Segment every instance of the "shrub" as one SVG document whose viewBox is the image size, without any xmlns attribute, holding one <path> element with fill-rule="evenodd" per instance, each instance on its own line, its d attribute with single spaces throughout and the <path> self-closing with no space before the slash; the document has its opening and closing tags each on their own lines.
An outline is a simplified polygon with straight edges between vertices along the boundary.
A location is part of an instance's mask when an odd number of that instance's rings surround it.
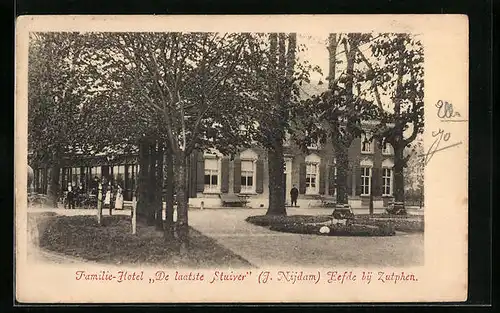
<svg viewBox="0 0 500 313">
<path fill-rule="evenodd" d="M 284 232 L 304 234 L 326 235 L 335 236 L 390 236 L 396 234 L 393 226 L 386 223 L 383 223 L 375 225 L 363 225 L 348 223 L 347 225 L 325 225 L 331 229 L 330 232 L 324 234 L 320 233 L 320 228 L 325 226 L 324 223 L 332 220 L 332 216 L 325 215 L 317 216 L 303 215 L 281 216 L 274 216 L 262 215 L 260 216 L 251 216 L 246 219 L 246 221 L 259 226 L 268 227 L 270 230 Z"/>
<path fill-rule="evenodd" d="M 331 220 L 330 216 L 323 215 L 319 216 L 303 215 L 293 215 L 289 216 L 271 215 L 261 215 L 259 216 L 251 216 L 245 219 L 248 222 L 260 226 L 268 227 L 268 226 L 285 224 L 290 223 L 302 223 L 306 224 L 311 223 L 322 223 Z"/>
<path fill-rule="evenodd" d="M 381 226 L 389 224 L 393 226 L 395 230 L 403 232 L 412 232 L 410 233 L 419 232 L 424 232 L 425 226 L 423 217 L 407 217 L 409 216 L 401 217 L 388 216 L 380 217 L 378 215 L 374 217 L 364 216 L 356 216 L 355 223 L 360 224 L 376 226 Z"/>
<path fill-rule="evenodd" d="M 295 223 L 293 224 L 283 224 L 279 225 L 277 224 L 270 227 L 271 230 L 284 232 L 306 234 L 311 234 L 333 236 L 391 236 L 395 234 L 394 228 L 390 225 L 376 226 L 360 225 L 356 224 L 352 225 L 329 225 L 330 231 L 329 233 L 321 234 L 319 230 L 323 225 L 305 224 Z"/>
</svg>

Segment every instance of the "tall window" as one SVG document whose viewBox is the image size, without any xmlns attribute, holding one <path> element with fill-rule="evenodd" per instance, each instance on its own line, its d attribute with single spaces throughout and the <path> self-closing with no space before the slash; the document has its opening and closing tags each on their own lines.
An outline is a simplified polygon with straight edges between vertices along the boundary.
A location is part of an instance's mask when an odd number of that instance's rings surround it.
<svg viewBox="0 0 500 313">
<path fill-rule="evenodd" d="M 117 166 L 113 166 L 113 176 L 114 182 L 118 184 L 123 188 L 124 188 L 125 169 L 125 167 L 124 165 L 121 165 Z"/>
<path fill-rule="evenodd" d="M 91 170 L 91 175 L 92 179 L 97 176 L 99 178 L 101 178 L 102 174 L 101 173 L 101 167 L 99 166 L 97 167 L 92 167 Z"/>
<path fill-rule="evenodd" d="M 250 160 L 242 160 L 241 163 L 241 192 L 244 193 L 251 193 L 255 192 L 254 175 L 254 162 Z"/>
<path fill-rule="evenodd" d="M 382 150 L 382 154 L 387 155 L 391 155 L 392 153 L 391 144 L 387 142 L 384 142 Z"/>
<path fill-rule="evenodd" d="M 362 134 L 361 137 L 361 152 L 364 153 L 373 153 L 373 140 L 370 140 L 370 139 L 367 134 Z"/>
<path fill-rule="evenodd" d="M 219 180 L 218 159 L 216 158 L 206 158 L 205 161 L 205 168 L 204 183 L 205 187 L 204 188 L 204 192 L 217 192 L 220 190 L 219 185 Z"/>
<path fill-rule="evenodd" d="M 361 195 L 370 195 L 371 189 L 371 182 L 372 168 L 370 167 L 362 167 L 361 172 Z"/>
<path fill-rule="evenodd" d="M 383 177 L 382 175 L 383 181 L 383 196 L 391 196 L 392 194 L 392 169 L 388 168 L 383 168 L 382 171 Z"/>
<path fill-rule="evenodd" d="M 317 194 L 319 189 L 318 179 L 319 173 L 318 174 L 319 168 L 319 164 L 317 163 L 307 163 L 306 166 L 306 193 L 309 194 Z"/>
<path fill-rule="evenodd" d="M 336 195 L 337 193 L 337 186 L 336 182 L 337 176 L 337 168 L 335 165 L 334 170 L 334 175 L 333 182 L 335 182 L 334 192 L 333 195 Z"/>
</svg>

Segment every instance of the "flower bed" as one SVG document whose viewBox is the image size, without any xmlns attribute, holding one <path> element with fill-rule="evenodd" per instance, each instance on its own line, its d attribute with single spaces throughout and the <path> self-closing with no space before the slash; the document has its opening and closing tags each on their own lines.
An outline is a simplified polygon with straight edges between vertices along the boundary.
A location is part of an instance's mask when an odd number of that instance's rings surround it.
<svg viewBox="0 0 500 313">
<path fill-rule="evenodd" d="M 291 223 L 305 223 L 303 224 L 312 223 L 320 223 L 325 222 L 331 220 L 331 216 L 322 215 L 318 216 L 304 215 L 293 215 L 289 216 L 271 215 L 261 215 L 257 216 L 251 216 L 246 219 L 247 222 L 260 226 L 266 227 L 269 226 L 286 224 Z"/>
<path fill-rule="evenodd" d="M 269 216 L 264 215 L 260 216 L 251 216 L 246 219 L 246 221 L 259 226 L 267 227 L 271 230 L 276 231 L 293 233 L 338 236 L 391 236 L 395 234 L 394 227 L 386 223 L 378 225 L 366 225 L 357 223 L 350 225 L 328 225 L 332 218 L 333 217 L 325 215 L 317 216 L 302 215 L 284 216 Z M 320 229 L 325 226 L 329 228 L 329 232 L 321 233 Z"/>
<path fill-rule="evenodd" d="M 186 254 L 180 254 L 178 248 L 178 242 L 174 240 L 166 242 L 161 231 L 156 231 L 154 226 L 137 225 L 137 234 L 132 236 L 130 216 L 117 215 L 104 217 L 102 226 L 98 225 L 95 216 L 61 216 L 51 217 L 47 222 L 39 242 L 41 248 L 52 251 L 84 259 L 113 264 L 163 265 L 170 267 L 206 268 L 221 267 L 251 267 L 252 265 L 239 256 L 219 245 L 212 239 L 205 236 L 193 229 L 189 230 L 190 244 Z"/>
<path fill-rule="evenodd" d="M 306 234 L 313 234 L 331 236 L 390 236 L 395 235 L 394 228 L 387 225 L 379 226 L 373 226 L 356 224 L 345 226 L 347 225 L 332 225 L 326 226 L 310 224 L 292 223 L 294 224 L 288 224 L 274 225 L 270 227 L 271 230 L 284 232 Z M 328 227 L 322 229 L 329 229 L 329 231 L 323 233 L 321 230 L 322 227 Z"/>
</svg>

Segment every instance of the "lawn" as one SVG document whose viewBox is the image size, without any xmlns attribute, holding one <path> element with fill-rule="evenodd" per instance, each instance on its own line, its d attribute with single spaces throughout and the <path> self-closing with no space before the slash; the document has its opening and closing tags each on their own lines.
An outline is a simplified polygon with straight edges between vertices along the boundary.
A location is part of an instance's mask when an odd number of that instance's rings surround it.
<svg viewBox="0 0 500 313">
<path fill-rule="evenodd" d="M 189 229 L 190 244 L 187 253 L 180 255 L 178 242 L 174 240 L 166 242 L 161 231 L 155 230 L 154 226 L 149 226 L 137 224 L 137 235 L 131 235 L 131 221 L 129 216 L 120 215 L 112 216 L 104 216 L 103 226 L 98 225 L 95 216 L 29 216 L 29 222 L 37 222 L 39 226 L 39 246 L 46 250 L 84 259 L 108 264 L 137 265 L 158 265 L 170 267 L 199 268 L 229 267 L 233 268 L 244 267 L 253 267 L 249 262 L 220 245 L 214 240 L 191 228 Z"/>
</svg>

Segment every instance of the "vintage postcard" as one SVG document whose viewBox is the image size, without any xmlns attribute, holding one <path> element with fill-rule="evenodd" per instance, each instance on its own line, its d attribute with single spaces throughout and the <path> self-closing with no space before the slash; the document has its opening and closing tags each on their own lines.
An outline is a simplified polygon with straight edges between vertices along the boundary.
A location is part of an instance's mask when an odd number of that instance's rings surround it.
<svg viewBox="0 0 500 313">
<path fill-rule="evenodd" d="M 463 15 L 287 15 L 179 16 L 20 16 L 16 23 L 15 190 L 15 292 L 18 303 L 79 303 L 320 302 L 324 303 L 466 301 L 468 286 L 468 18 Z"/>
</svg>

